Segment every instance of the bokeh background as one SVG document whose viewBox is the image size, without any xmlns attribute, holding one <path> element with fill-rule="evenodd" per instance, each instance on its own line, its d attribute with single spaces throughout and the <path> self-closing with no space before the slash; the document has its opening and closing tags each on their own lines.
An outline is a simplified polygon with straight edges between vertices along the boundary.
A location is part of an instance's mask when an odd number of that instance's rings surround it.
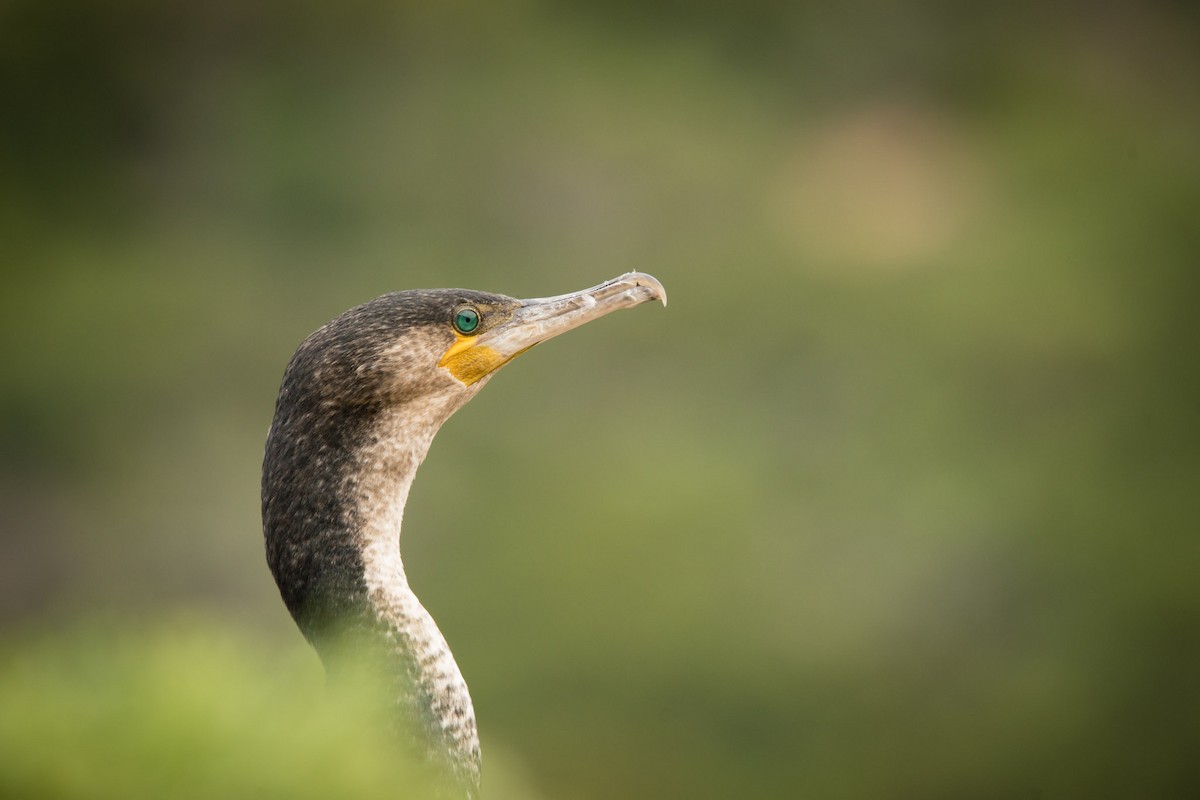
<svg viewBox="0 0 1200 800">
<path fill-rule="evenodd" d="M 638 268 L 664 281 L 672 304 L 621 313 L 545 346 L 511 366 L 442 431 L 409 499 L 404 544 L 411 580 L 447 635 L 473 691 L 484 741 L 488 797 L 690 797 L 954 798 L 1195 796 L 1200 787 L 1200 423 L 1200 16 L 1186 3 L 565 3 L 7 0 L 0 5 L 0 791 L 7 796 L 375 796 L 393 783 L 387 754 L 344 717 L 321 720 L 322 670 L 285 613 L 262 559 L 258 496 L 261 449 L 283 365 L 302 337 L 345 308 L 399 287 L 466 286 L 520 296 L 559 294 Z"/>
</svg>

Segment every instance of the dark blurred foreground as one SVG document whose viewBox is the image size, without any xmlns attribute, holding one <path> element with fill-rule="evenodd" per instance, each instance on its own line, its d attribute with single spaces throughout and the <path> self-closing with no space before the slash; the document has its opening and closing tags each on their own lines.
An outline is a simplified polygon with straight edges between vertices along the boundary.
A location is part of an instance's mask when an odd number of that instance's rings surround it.
<svg viewBox="0 0 1200 800">
<path fill-rule="evenodd" d="M 262 560 L 257 497 L 260 454 L 281 369 L 302 336 L 347 307 L 394 288 L 462 285 L 525 297 L 569 292 L 636 267 L 664 280 L 671 307 L 618 315 L 524 356 L 443 430 L 416 484 L 405 519 L 408 574 L 450 640 L 477 701 L 489 797 L 1176 797 L 1200 791 L 1200 592 L 1197 259 L 1200 254 L 1200 24 L 1181 4 L 898 8 L 877 2 L 658 6 L 392 4 L 27 2 L 0 5 L 0 347 L 0 796 L 380 796 L 405 774 L 366 723 L 323 707 L 321 670 L 283 610 Z"/>
</svg>

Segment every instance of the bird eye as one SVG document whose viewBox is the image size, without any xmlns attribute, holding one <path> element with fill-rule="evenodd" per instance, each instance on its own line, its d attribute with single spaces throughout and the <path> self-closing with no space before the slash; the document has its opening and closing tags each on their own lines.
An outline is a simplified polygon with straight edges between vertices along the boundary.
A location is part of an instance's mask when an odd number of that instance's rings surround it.
<svg viewBox="0 0 1200 800">
<path fill-rule="evenodd" d="M 475 309 L 468 307 L 457 310 L 453 319 L 453 324 L 457 331 L 463 334 L 470 334 L 478 328 L 480 321 L 479 313 Z"/>
</svg>

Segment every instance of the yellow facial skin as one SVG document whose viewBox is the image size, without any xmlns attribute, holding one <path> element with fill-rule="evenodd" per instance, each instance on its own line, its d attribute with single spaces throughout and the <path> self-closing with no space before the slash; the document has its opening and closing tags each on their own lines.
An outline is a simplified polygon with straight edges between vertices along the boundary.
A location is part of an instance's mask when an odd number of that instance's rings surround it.
<svg viewBox="0 0 1200 800">
<path fill-rule="evenodd" d="M 505 364 L 510 358 L 506 358 L 492 348 L 478 344 L 478 337 L 466 336 L 456 333 L 456 340 L 447 350 L 439 362 L 439 366 L 445 368 L 458 380 L 465 385 L 470 386 Z"/>
</svg>

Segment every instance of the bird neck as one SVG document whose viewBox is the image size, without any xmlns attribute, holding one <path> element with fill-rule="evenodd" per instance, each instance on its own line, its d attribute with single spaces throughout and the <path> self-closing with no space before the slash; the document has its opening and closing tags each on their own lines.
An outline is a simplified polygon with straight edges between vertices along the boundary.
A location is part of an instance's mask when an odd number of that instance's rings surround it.
<svg viewBox="0 0 1200 800">
<path fill-rule="evenodd" d="M 471 697 L 444 637 L 409 585 L 400 552 L 400 534 L 404 509 L 412 482 L 438 428 L 460 404 L 436 396 L 396 406 L 355 408 L 333 416 L 315 402 L 281 403 L 268 437 L 264 458 L 263 517 L 267 560 L 288 609 L 325 664 L 331 685 L 353 687 L 365 676 L 389 693 L 397 716 L 397 729 L 422 756 L 471 796 L 478 781 L 479 747 Z"/>
<path fill-rule="evenodd" d="M 431 756 L 449 767 L 454 777 L 469 786 L 478 781 L 480 750 L 473 707 L 468 688 L 443 634 L 410 587 L 401 557 L 400 538 L 404 509 L 417 469 L 424 459 L 437 428 L 428 424 L 430 409 L 401 408 L 382 413 L 368 442 L 359 449 L 353 493 L 368 613 L 375 630 L 383 634 L 374 646 L 390 674 L 386 678 L 398 695 L 397 704 L 404 723 L 418 729 Z"/>
</svg>

